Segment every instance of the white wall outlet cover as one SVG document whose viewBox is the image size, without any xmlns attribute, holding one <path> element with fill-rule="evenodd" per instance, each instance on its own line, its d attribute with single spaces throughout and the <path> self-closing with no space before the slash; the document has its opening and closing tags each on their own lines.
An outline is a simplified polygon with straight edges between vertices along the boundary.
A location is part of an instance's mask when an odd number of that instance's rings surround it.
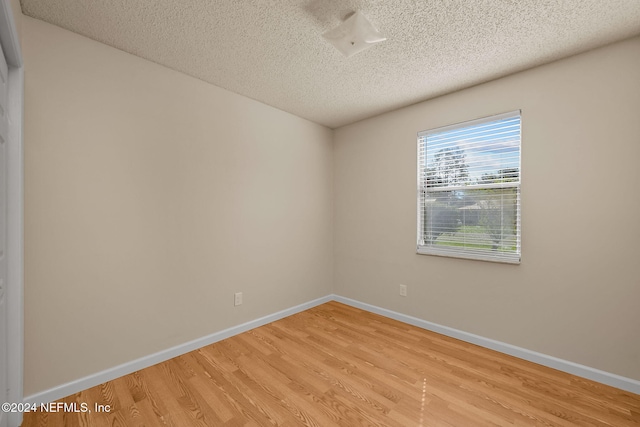
<svg viewBox="0 0 640 427">
<path fill-rule="evenodd" d="M 407 296 L 407 286 L 405 285 L 400 285 L 400 295 L 403 296 Z"/>
</svg>

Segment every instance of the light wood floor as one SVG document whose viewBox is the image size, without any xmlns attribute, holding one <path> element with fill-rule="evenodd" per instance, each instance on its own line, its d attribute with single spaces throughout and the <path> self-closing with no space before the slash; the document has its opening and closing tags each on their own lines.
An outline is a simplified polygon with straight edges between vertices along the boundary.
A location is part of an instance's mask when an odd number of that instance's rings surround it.
<svg viewBox="0 0 640 427">
<path fill-rule="evenodd" d="M 346 426 L 511 426 L 635 426 L 640 425 L 640 396 L 580 378 L 430 332 L 335 302 L 331 302 L 62 399 L 67 402 L 111 405 L 111 413 L 26 413 L 23 426 L 177 426 Z"/>
</svg>

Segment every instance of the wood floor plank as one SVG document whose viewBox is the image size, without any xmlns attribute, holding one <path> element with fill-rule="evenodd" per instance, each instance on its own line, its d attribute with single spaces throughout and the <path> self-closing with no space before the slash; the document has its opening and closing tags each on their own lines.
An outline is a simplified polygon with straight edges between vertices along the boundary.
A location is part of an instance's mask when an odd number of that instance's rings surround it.
<svg viewBox="0 0 640 427">
<path fill-rule="evenodd" d="M 431 426 L 640 426 L 640 396 L 535 364 L 335 302 L 330 302 L 219 342 L 62 399 L 66 404 L 110 405 L 110 412 L 38 412 L 25 414 L 23 427 L 100 427 L 104 426 L 163 427 L 220 426 L 224 427 L 293 426 L 327 427 L 382 426 L 386 427 Z"/>
</svg>

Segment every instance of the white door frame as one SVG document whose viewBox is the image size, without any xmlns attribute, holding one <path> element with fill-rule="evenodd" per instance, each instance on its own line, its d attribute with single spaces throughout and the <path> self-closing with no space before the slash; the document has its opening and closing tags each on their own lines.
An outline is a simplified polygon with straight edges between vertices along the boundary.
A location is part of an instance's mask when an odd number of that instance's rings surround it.
<svg viewBox="0 0 640 427">
<path fill-rule="evenodd" d="M 7 163 L 7 254 L 7 284 L 6 289 L 8 349 L 7 353 L 8 371 L 8 401 L 18 403 L 23 402 L 23 350 L 24 346 L 23 307 L 23 222 L 24 184 L 23 174 L 24 166 L 23 131 L 24 89 L 24 69 L 19 39 L 9 0 L 0 0 L 0 41 L 9 67 L 8 80 L 8 135 L 6 159 Z M 22 413 L 8 413 L 8 427 L 18 427 L 22 422 Z"/>
</svg>

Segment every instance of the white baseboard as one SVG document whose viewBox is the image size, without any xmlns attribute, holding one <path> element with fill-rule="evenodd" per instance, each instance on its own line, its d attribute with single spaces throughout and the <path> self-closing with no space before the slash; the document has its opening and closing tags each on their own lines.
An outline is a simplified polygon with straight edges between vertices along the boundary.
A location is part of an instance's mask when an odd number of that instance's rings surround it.
<svg viewBox="0 0 640 427">
<path fill-rule="evenodd" d="M 35 394 L 25 397 L 23 402 L 33 404 L 48 403 L 79 392 L 103 383 L 151 366 L 200 348 L 283 318 L 333 300 L 332 295 L 328 295 L 257 319 L 256 319 L 174 347 L 108 369 Z"/>
<path fill-rule="evenodd" d="M 441 334 L 490 349 L 522 359 L 591 380 L 640 395 L 640 381 L 596 369 L 512 345 L 448 327 L 396 312 L 337 295 L 332 295 L 333 300 L 358 308 Z"/>
<path fill-rule="evenodd" d="M 132 361 L 23 398 L 25 403 L 48 403 L 156 364 L 244 332 L 333 300 L 447 336 L 471 343 L 578 376 L 634 393 L 640 394 L 640 381 L 635 380 L 536 352 L 441 325 L 341 296 L 332 294 L 326 296 L 212 334 Z"/>
</svg>

